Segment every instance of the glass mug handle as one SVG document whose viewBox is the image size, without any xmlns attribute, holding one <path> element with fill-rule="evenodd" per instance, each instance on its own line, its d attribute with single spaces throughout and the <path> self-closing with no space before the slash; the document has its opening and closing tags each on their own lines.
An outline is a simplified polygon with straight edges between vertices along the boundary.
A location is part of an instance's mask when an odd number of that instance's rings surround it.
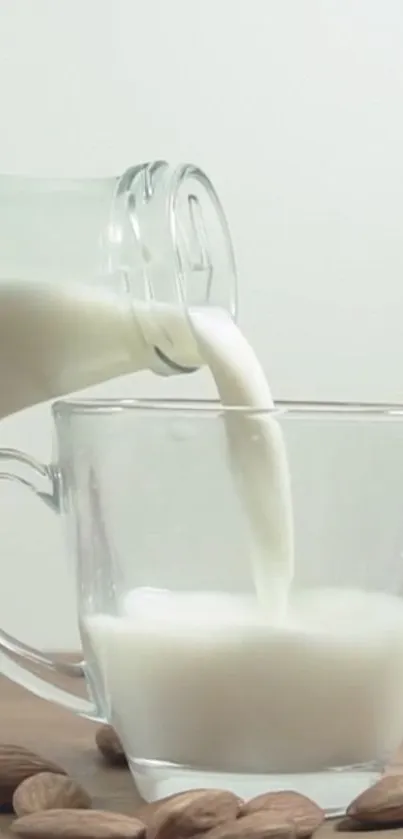
<svg viewBox="0 0 403 839">
<path fill-rule="evenodd" d="M 82 698 L 59 687 L 32 673 L 21 664 L 14 660 L 14 656 L 24 662 L 33 664 L 41 669 L 72 678 L 84 678 L 85 662 L 75 663 L 62 662 L 22 642 L 0 629 L 0 672 L 8 678 L 39 697 L 56 703 L 84 717 L 98 721 L 101 717 L 94 704 L 88 699 Z M 53 467 L 42 463 L 17 449 L 7 448 L 0 448 L 0 461 L 12 461 L 24 466 L 24 471 L 27 471 L 28 477 L 23 477 L 12 471 L 0 471 L 0 480 L 13 481 L 32 491 L 54 512 L 59 513 L 59 492 L 56 473 Z M 48 490 L 41 489 L 38 479 L 48 483 Z"/>
</svg>

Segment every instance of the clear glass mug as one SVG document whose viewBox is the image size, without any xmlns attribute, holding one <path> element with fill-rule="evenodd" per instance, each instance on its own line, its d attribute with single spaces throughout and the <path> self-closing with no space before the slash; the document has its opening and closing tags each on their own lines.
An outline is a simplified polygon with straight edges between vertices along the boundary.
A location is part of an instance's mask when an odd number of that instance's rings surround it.
<svg viewBox="0 0 403 839">
<path fill-rule="evenodd" d="M 84 716 L 113 723 L 122 741 L 139 791 L 147 800 L 183 789 L 204 786 L 228 787 L 248 796 L 270 789 L 293 788 L 312 796 L 331 813 L 341 812 L 353 797 L 373 781 L 403 740 L 403 517 L 403 407 L 281 404 L 272 413 L 283 429 L 289 457 L 294 503 L 296 567 L 293 596 L 294 622 L 283 629 L 243 622 L 243 604 L 254 595 L 248 556 L 248 524 L 235 489 L 227 457 L 225 418 L 230 409 L 213 402 L 103 401 L 62 401 L 54 404 L 55 448 L 53 462 L 46 466 L 17 451 L 1 450 L 2 459 L 16 460 L 15 469 L 0 476 L 23 482 L 63 518 L 76 568 L 78 612 L 88 696 L 86 700 L 43 680 L 25 667 L 30 663 L 60 670 L 54 660 L 1 633 L 1 671 L 21 685 Z M 66 665 L 65 674 L 76 675 L 81 671 Z"/>
</svg>

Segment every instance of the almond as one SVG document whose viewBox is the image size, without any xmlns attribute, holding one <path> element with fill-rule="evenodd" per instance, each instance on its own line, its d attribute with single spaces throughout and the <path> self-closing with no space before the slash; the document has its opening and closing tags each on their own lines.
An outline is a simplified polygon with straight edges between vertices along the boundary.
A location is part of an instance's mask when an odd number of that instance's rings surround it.
<svg viewBox="0 0 403 839">
<path fill-rule="evenodd" d="M 209 832 L 204 839 L 293 839 L 295 836 L 295 828 L 293 824 L 280 814 L 266 810 L 262 810 L 227 822 L 217 827 Z"/>
<path fill-rule="evenodd" d="M 169 798 L 156 809 L 148 824 L 147 839 L 179 839 L 206 832 L 225 822 L 236 818 L 240 809 L 241 801 L 231 792 L 219 790 L 206 790 L 202 789 L 185 792 Z"/>
<path fill-rule="evenodd" d="M 168 802 L 184 794 L 182 793 L 174 793 L 169 796 L 150 802 L 145 802 L 136 809 L 134 815 L 148 827 L 154 819 L 158 810 Z M 208 790 L 204 789 L 202 790 L 205 792 Z"/>
<path fill-rule="evenodd" d="M 187 792 L 175 793 L 160 799 L 150 802 L 145 802 L 136 809 L 134 815 L 147 826 L 150 826 L 152 821 L 155 824 L 157 810 L 158 812 L 161 807 L 166 805 L 168 802 L 172 802 L 173 800 L 188 794 L 188 790 Z M 208 788 L 201 788 L 192 790 L 192 793 L 206 793 L 210 791 Z"/>
<path fill-rule="evenodd" d="M 112 726 L 104 724 L 98 729 L 95 736 L 96 743 L 99 750 L 108 763 L 115 765 L 122 765 L 127 764 L 126 756 L 120 740 L 116 732 Z"/>
<path fill-rule="evenodd" d="M 384 826 L 403 823 L 403 775 L 396 774 L 381 778 L 377 783 L 358 796 L 349 806 L 346 814 L 355 821 L 368 826 Z"/>
<path fill-rule="evenodd" d="M 55 809 L 28 814 L 14 821 L 11 826 L 11 830 L 19 836 L 28 839 L 141 839 L 145 833 L 145 827 L 139 820 L 131 817 L 111 812 L 95 810 Z"/>
<path fill-rule="evenodd" d="M 44 810 L 65 808 L 72 809 L 87 809 L 91 807 L 91 799 L 87 792 L 77 783 L 67 776 L 44 772 L 26 779 L 17 787 L 13 797 L 13 807 L 16 814 L 20 816 Z"/>
<path fill-rule="evenodd" d="M 294 825 L 297 839 L 306 839 L 311 836 L 316 829 L 322 824 L 325 818 L 325 813 L 314 801 L 295 791 L 282 791 L 262 794 L 245 803 L 241 809 L 241 816 L 260 811 L 266 810 L 279 816 L 283 816 L 291 821 Z"/>
<path fill-rule="evenodd" d="M 22 781 L 33 775 L 44 772 L 61 774 L 65 774 L 64 770 L 50 761 L 20 746 L 5 744 L 0 745 L 0 805 L 11 803 L 14 791 Z"/>
</svg>

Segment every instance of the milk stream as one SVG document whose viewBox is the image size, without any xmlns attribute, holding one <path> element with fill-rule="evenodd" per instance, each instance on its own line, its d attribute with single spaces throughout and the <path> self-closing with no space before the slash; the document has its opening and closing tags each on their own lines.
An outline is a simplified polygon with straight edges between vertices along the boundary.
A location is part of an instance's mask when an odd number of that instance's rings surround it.
<svg viewBox="0 0 403 839">
<path fill-rule="evenodd" d="M 293 529 L 290 481 L 285 445 L 281 429 L 276 420 L 266 412 L 274 407 L 271 393 L 263 370 L 253 350 L 239 329 L 226 314 L 218 310 L 192 311 L 190 316 L 201 357 L 213 376 L 221 402 L 225 406 L 250 408 L 250 413 L 235 410 L 224 415 L 230 468 L 240 496 L 242 505 L 250 524 L 250 559 L 257 597 L 272 622 L 284 620 L 287 611 L 288 595 L 293 576 Z"/>
</svg>

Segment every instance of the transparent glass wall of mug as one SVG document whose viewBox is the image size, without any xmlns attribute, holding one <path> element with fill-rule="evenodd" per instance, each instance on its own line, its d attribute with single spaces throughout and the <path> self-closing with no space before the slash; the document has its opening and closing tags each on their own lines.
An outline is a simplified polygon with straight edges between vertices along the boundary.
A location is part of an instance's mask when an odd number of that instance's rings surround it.
<svg viewBox="0 0 403 839">
<path fill-rule="evenodd" d="M 220 306 L 234 316 L 236 311 L 236 281 L 234 257 L 228 227 L 218 196 L 206 175 L 192 164 L 174 167 L 159 161 L 134 166 L 117 178 L 70 180 L 0 176 L 0 418 L 30 405 L 73 392 L 127 373 L 149 369 L 163 376 L 193 371 L 200 361 L 185 317 L 188 306 Z M 174 307 L 177 316 L 173 324 L 167 321 L 166 309 Z"/>
<path fill-rule="evenodd" d="M 148 799 L 188 787 L 212 786 L 230 787 L 247 796 L 270 789 L 293 788 L 312 796 L 331 813 L 340 811 L 375 778 L 403 738 L 403 617 L 402 588 L 403 408 L 282 405 L 274 414 L 283 429 L 290 463 L 295 521 L 295 577 L 286 626 L 273 626 L 255 603 L 250 561 L 251 533 L 228 460 L 226 425 L 229 410 L 211 403 L 98 402 L 57 404 L 54 409 L 57 449 L 54 465 L 45 467 L 17 454 L 36 493 L 63 515 L 71 550 L 76 562 L 80 626 L 90 700 L 82 700 L 43 683 L 20 667 L 24 660 L 39 662 L 41 655 L 2 633 L 2 670 L 22 684 L 87 716 L 111 721 L 122 739 L 139 789 Z"/>
</svg>

